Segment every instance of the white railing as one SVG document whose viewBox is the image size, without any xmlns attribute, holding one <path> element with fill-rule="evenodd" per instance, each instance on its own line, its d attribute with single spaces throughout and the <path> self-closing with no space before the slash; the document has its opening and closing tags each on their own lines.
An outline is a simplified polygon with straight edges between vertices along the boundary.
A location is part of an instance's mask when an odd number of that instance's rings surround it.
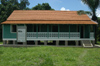
<svg viewBox="0 0 100 66">
<path fill-rule="evenodd" d="M 94 32 L 90 32 L 90 38 L 94 38 Z"/>
<path fill-rule="evenodd" d="M 80 33 L 78 32 L 69 32 L 71 33 L 67 32 L 27 32 L 27 38 L 32 39 L 39 39 L 37 38 L 42 39 L 73 39 L 71 38 L 76 39 L 80 38 Z"/>
</svg>

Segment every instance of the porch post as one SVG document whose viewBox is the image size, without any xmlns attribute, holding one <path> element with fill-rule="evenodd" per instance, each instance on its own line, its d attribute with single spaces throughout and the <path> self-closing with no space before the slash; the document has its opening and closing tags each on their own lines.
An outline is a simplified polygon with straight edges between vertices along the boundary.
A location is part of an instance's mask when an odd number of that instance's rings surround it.
<svg viewBox="0 0 100 66">
<path fill-rule="evenodd" d="M 47 38 L 49 38 L 49 25 L 47 25 Z"/>
<path fill-rule="evenodd" d="M 38 23 L 36 26 L 36 36 L 38 39 Z"/>
<path fill-rule="evenodd" d="M 81 25 L 79 25 L 79 29 L 80 37 L 81 39 Z"/>
<path fill-rule="evenodd" d="M 89 24 L 89 39 L 91 37 L 90 34 L 90 28 L 91 26 Z"/>
<path fill-rule="evenodd" d="M 59 37 L 60 28 L 58 24 L 58 26 L 58 39 Z"/>
<path fill-rule="evenodd" d="M 69 26 L 69 39 L 70 37 L 70 24 Z"/>
<path fill-rule="evenodd" d="M 97 25 L 95 25 L 95 45 L 97 42 Z"/>
</svg>

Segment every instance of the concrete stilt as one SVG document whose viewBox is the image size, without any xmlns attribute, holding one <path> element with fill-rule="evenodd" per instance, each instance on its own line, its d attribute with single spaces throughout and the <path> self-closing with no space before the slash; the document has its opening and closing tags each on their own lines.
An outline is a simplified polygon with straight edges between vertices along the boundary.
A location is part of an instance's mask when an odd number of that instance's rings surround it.
<svg viewBox="0 0 100 66">
<path fill-rule="evenodd" d="M 77 47 L 79 43 L 77 42 L 79 41 L 76 41 L 76 45 Z"/>
<path fill-rule="evenodd" d="M 23 42 L 23 45 L 27 45 L 27 42 Z"/>
<path fill-rule="evenodd" d="M 44 45 L 47 45 L 47 41 L 44 41 Z"/>
<path fill-rule="evenodd" d="M 59 41 L 56 41 L 56 46 L 59 46 Z"/>
<path fill-rule="evenodd" d="M 17 43 L 18 42 L 14 40 L 13 43 L 13 45 L 16 45 Z"/>
<path fill-rule="evenodd" d="M 38 45 L 38 41 L 35 41 L 35 45 Z"/>
<path fill-rule="evenodd" d="M 65 46 L 68 46 L 68 41 L 65 41 Z"/>
<path fill-rule="evenodd" d="M 6 44 L 9 44 L 9 40 L 8 41 L 7 39 Z"/>
<path fill-rule="evenodd" d="M 95 41 L 92 41 L 93 46 L 95 46 Z"/>
<path fill-rule="evenodd" d="M 3 40 L 3 45 L 7 44 L 6 43 L 6 40 Z"/>
</svg>

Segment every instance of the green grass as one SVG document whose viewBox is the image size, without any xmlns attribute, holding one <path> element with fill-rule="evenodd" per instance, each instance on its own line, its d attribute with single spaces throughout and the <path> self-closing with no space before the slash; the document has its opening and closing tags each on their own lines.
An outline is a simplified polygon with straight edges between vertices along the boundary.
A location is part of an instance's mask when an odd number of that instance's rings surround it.
<svg viewBox="0 0 100 66">
<path fill-rule="evenodd" d="M 3 42 L 0 42 L 0 44 L 3 44 Z"/>
<path fill-rule="evenodd" d="M 97 45 L 100 45 L 100 41 L 97 41 Z"/>
<path fill-rule="evenodd" d="M 0 66 L 100 66 L 100 48 L 78 48 L 62 47 L 56 47 L 44 46 L 41 46 L 37 47 L 27 47 L 29 48 L 22 47 L 18 48 L 6 47 L 0 47 Z"/>
</svg>

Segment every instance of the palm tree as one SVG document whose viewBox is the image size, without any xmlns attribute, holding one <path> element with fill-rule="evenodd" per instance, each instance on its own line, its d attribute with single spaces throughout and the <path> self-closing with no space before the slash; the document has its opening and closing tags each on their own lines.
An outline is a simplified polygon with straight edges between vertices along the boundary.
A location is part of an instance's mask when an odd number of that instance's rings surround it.
<svg viewBox="0 0 100 66">
<path fill-rule="evenodd" d="M 98 7 L 100 3 L 100 0 L 81 0 L 84 4 L 88 5 L 88 6 L 92 12 L 92 20 L 97 21 L 96 10 Z"/>
</svg>

